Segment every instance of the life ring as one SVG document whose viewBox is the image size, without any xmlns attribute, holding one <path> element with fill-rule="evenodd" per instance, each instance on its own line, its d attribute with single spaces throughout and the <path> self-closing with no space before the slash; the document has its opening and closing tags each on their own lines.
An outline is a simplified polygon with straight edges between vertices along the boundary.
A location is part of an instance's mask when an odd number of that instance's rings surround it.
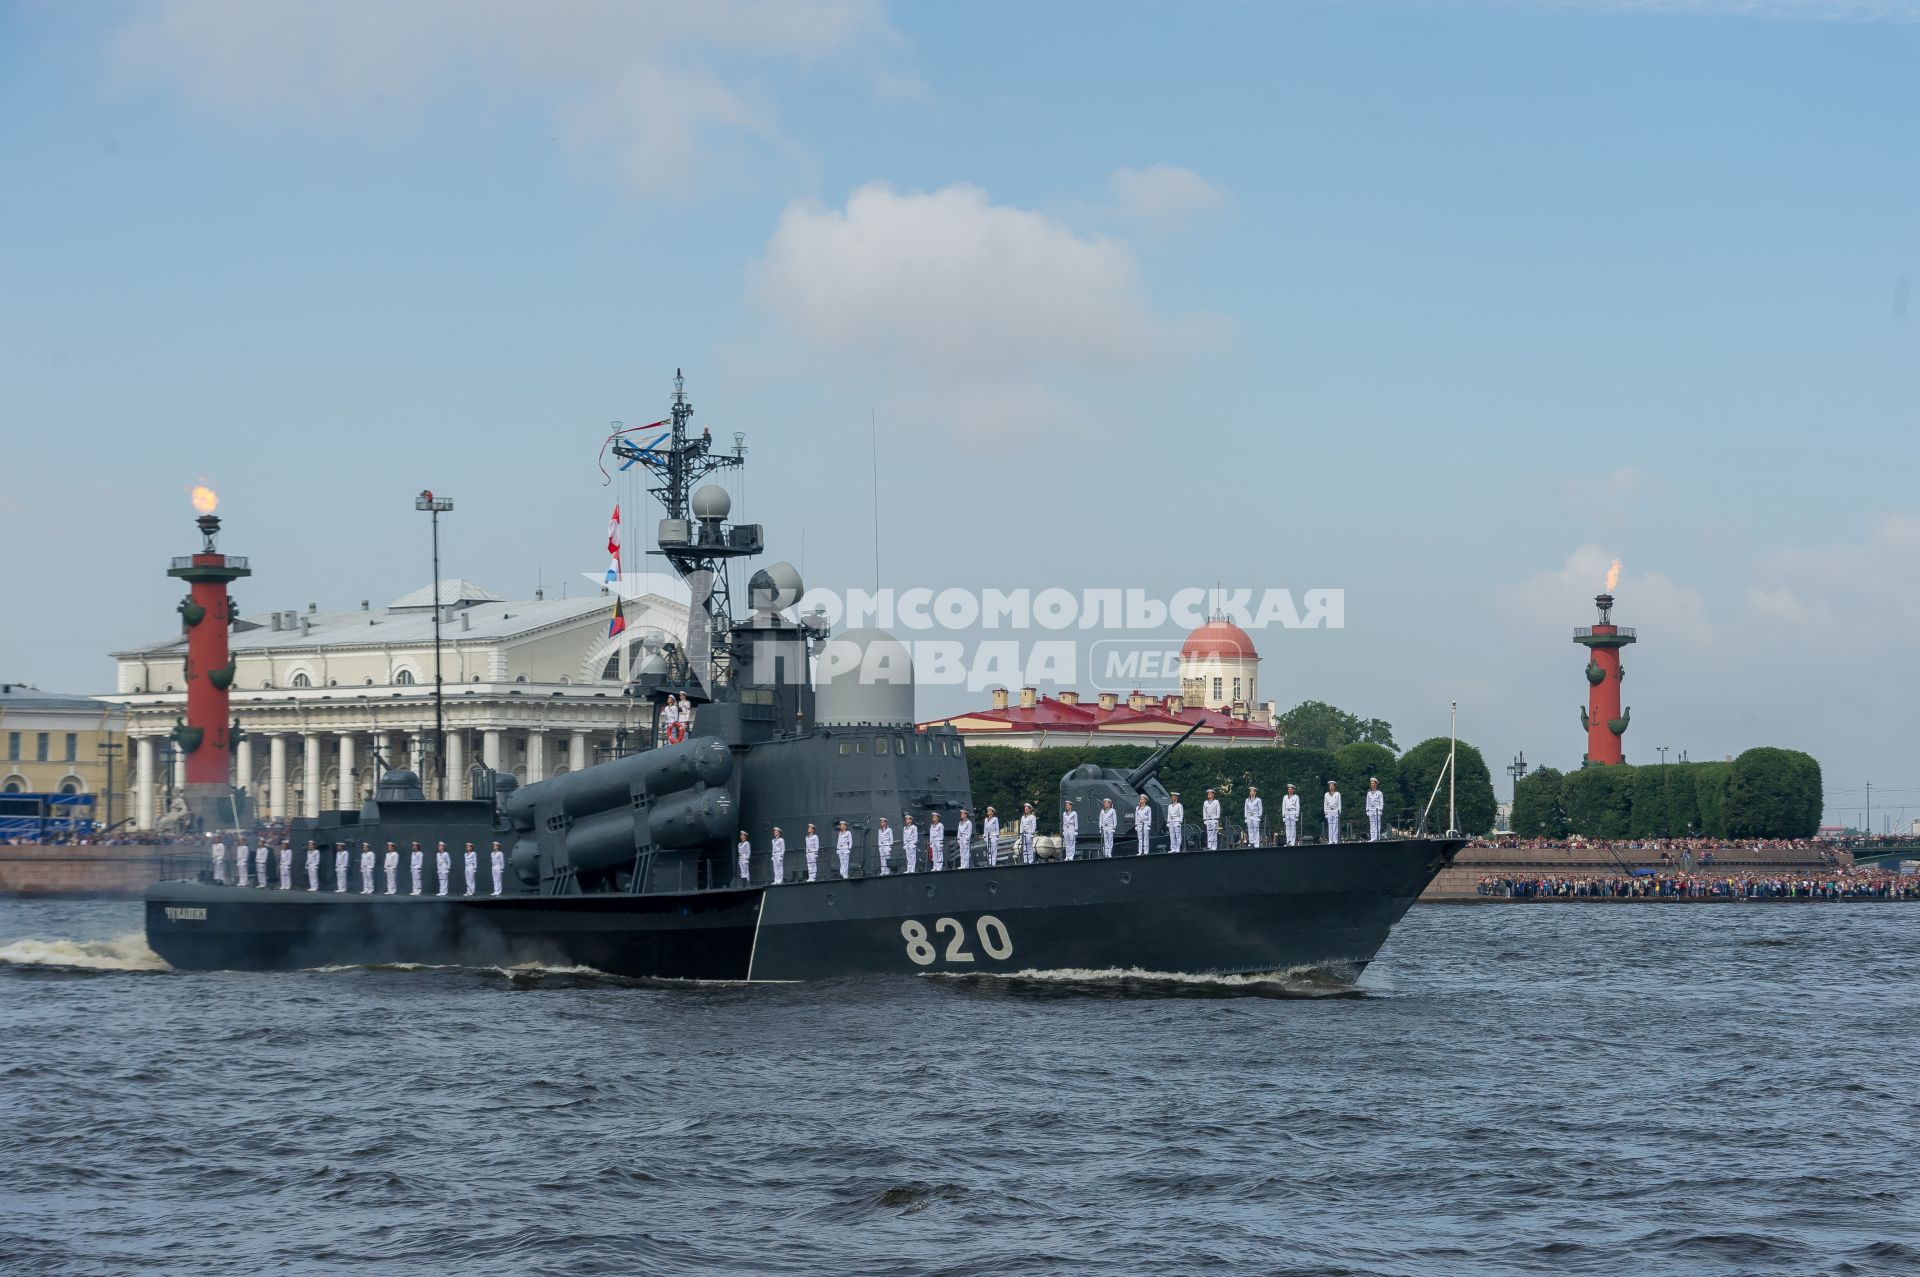
<svg viewBox="0 0 1920 1277">
<path fill-rule="evenodd" d="M 666 739 L 669 744 L 677 744 L 685 739 L 687 733 L 686 724 L 679 722 L 675 722 L 667 726 Z"/>
</svg>

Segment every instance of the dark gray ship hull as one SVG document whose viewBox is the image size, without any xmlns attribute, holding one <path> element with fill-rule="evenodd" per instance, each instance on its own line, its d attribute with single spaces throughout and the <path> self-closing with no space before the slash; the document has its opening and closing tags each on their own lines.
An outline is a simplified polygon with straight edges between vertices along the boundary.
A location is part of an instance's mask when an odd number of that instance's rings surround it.
<svg viewBox="0 0 1920 1277">
<path fill-rule="evenodd" d="M 1225 975 L 1308 969 L 1348 979 L 1358 977 L 1418 895 L 1464 844 L 1457 840 L 1430 839 L 1154 855 L 672 894 L 447 898 L 275 891 L 185 881 L 155 885 L 146 894 L 148 943 L 169 964 L 180 969 L 285 969 L 386 963 L 584 967 L 619 975 L 686 979 L 788 981 L 887 973 L 1116 970 Z"/>
</svg>

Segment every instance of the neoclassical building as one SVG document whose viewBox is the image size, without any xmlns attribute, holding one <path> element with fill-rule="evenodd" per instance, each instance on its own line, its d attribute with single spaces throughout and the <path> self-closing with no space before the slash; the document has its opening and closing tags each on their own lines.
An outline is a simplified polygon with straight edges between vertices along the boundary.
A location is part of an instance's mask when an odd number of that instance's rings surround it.
<svg viewBox="0 0 1920 1277">
<path fill-rule="evenodd" d="M 316 816 L 324 808 L 357 808 L 374 783 L 373 756 L 427 773 L 435 724 L 433 587 L 429 584 L 382 607 L 338 612 L 273 612 L 237 621 L 230 639 L 236 670 L 231 689 L 232 714 L 242 733 L 234 749 L 234 783 L 249 794 L 257 818 Z M 650 727 L 648 709 L 622 695 L 621 652 L 653 634 L 678 642 L 686 629 L 685 607 L 655 594 L 624 600 L 626 630 L 617 640 L 607 637 L 615 600 L 610 594 L 508 601 L 465 579 L 441 581 L 441 655 L 448 797 L 465 797 L 468 767 L 478 762 L 530 782 L 584 767 L 614 747 L 617 733 Z M 127 732 L 133 746 L 135 824 L 148 829 L 165 816 L 182 783 L 170 733 L 185 714 L 185 638 L 178 637 L 114 654 L 118 669 L 115 702 L 127 706 Z"/>
</svg>

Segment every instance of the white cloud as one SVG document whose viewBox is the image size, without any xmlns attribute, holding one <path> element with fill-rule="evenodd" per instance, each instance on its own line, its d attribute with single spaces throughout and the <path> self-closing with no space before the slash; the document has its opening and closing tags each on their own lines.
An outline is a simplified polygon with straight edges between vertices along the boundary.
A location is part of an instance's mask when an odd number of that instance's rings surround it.
<svg viewBox="0 0 1920 1277">
<path fill-rule="evenodd" d="M 1189 169 L 1167 164 L 1157 164 L 1145 168 L 1117 170 L 1108 177 L 1120 214 L 1141 220 L 1178 226 L 1195 215 L 1221 208 L 1228 201 L 1225 190 Z"/>
<path fill-rule="evenodd" d="M 1888 644 L 1911 646 L 1920 632 L 1920 514 L 1898 513 L 1877 517 L 1865 541 L 1775 551 L 1761 565 L 1765 583 L 1749 588 L 1748 605 L 1764 617 L 1796 626 L 1801 637 L 1851 650 Z"/>
<path fill-rule="evenodd" d="M 144 11 L 114 32 L 111 51 L 120 70 L 136 81 L 170 86 L 206 109 L 239 118 L 288 117 L 314 125 L 386 123 L 462 91 L 543 96 L 564 141 L 582 152 L 611 154 L 614 168 L 643 193 L 684 183 L 701 161 L 739 162 L 741 147 L 783 147 L 773 108 L 737 86 L 750 78 L 734 63 L 806 66 L 832 59 L 867 62 L 877 89 L 912 82 L 911 72 L 893 66 L 902 44 L 875 0 L 719 0 L 690 4 L 651 0 L 565 0 L 537 5 L 510 0 L 413 0 L 392 4 L 347 4 L 310 0 L 265 4 L 242 0 L 182 0 Z"/>
<path fill-rule="evenodd" d="M 1498 604 L 1506 615 L 1537 630 L 1568 629 L 1574 625 L 1591 623 L 1594 596 L 1602 592 L 1613 555 L 1590 543 L 1574 550 L 1559 568 L 1543 571 L 1501 591 Z M 1698 646 L 1711 646 L 1714 637 L 1704 600 L 1698 591 L 1656 572 L 1639 571 L 1626 564 L 1617 587 L 1616 623 L 1632 627 L 1645 626 L 1668 638 Z"/>
<path fill-rule="evenodd" d="M 991 203 L 985 191 L 966 185 L 906 194 L 875 182 L 853 192 L 843 210 L 800 201 L 785 210 L 758 269 L 759 299 L 789 336 L 814 350 L 859 367 L 943 382 L 1036 379 L 1057 375 L 1118 375 L 1155 368 L 1207 342 L 1222 326 L 1210 316 L 1165 317 L 1150 304 L 1131 249 L 1117 238 L 1084 234 L 1044 213 Z"/>
</svg>

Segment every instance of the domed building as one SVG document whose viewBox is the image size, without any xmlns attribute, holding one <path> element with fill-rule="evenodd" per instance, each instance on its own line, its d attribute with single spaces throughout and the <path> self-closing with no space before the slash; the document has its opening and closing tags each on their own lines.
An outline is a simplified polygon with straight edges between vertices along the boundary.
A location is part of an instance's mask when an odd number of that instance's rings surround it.
<svg viewBox="0 0 1920 1277">
<path fill-rule="evenodd" d="M 1180 653 L 1181 694 L 1186 703 L 1229 713 L 1238 718 L 1250 718 L 1261 705 L 1258 693 L 1259 654 L 1247 632 L 1220 614 L 1189 633 Z"/>
<path fill-rule="evenodd" d="M 1136 688 L 1126 695 L 1106 690 L 1086 699 L 1073 689 L 1045 695 L 1036 687 L 1021 687 L 1016 704 L 1007 688 L 992 688 L 990 707 L 935 719 L 923 726 L 950 725 L 971 742 L 1033 749 L 1111 743 L 1165 744 L 1180 737 L 1191 725 L 1200 724 L 1192 745 L 1269 747 L 1285 743 L 1276 729 L 1277 705 L 1258 699 L 1259 654 L 1245 631 L 1220 615 L 1189 633 L 1178 657 L 1179 692 L 1153 696 Z"/>
</svg>

